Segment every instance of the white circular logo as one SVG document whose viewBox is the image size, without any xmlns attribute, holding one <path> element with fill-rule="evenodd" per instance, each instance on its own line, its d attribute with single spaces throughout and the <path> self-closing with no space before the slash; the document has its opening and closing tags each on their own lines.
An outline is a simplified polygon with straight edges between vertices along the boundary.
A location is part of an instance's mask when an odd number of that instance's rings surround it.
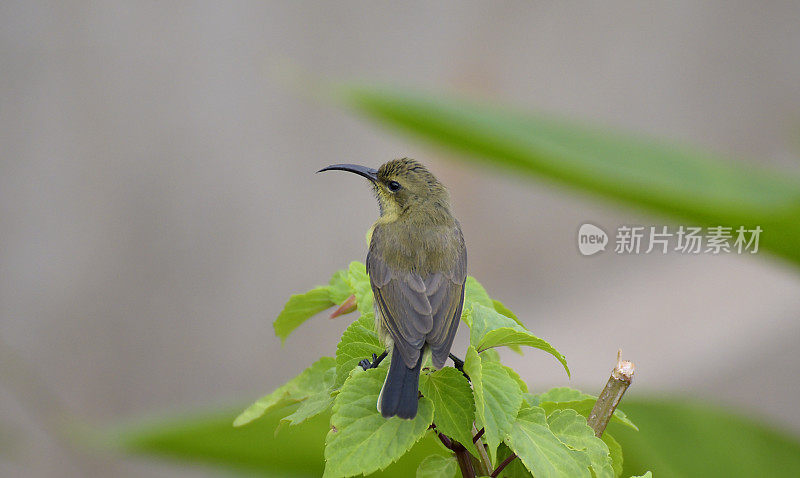
<svg viewBox="0 0 800 478">
<path fill-rule="evenodd" d="M 590 256 L 604 250 L 608 242 L 608 235 L 600 228 L 590 223 L 586 223 L 581 225 L 578 231 L 578 248 L 581 254 L 585 256 Z"/>
</svg>

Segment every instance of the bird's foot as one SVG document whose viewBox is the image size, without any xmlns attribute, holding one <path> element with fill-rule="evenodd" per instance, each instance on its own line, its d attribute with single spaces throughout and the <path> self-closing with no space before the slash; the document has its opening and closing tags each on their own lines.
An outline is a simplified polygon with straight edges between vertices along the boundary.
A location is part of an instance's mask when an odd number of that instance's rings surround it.
<svg viewBox="0 0 800 478">
<path fill-rule="evenodd" d="M 372 362 L 368 359 L 364 359 L 359 362 L 359 365 L 365 370 L 373 368 L 377 368 L 383 359 L 387 356 L 387 352 L 385 351 L 378 357 L 374 352 L 372 355 Z"/>
<path fill-rule="evenodd" d="M 466 377 L 468 381 L 471 381 L 470 378 L 464 370 L 464 361 L 460 359 L 451 353 L 450 352 L 449 357 L 453 362 L 455 368 L 459 371 Z"/>
<path fill-rule="evenodd" d="M 450 352 L 449 357 L 453 362 L 455 368 L 463 373 L 464 372 L 463 368 L 464 364 L 464 361 L 460 359 L 451 353 Z"/>
</svg>

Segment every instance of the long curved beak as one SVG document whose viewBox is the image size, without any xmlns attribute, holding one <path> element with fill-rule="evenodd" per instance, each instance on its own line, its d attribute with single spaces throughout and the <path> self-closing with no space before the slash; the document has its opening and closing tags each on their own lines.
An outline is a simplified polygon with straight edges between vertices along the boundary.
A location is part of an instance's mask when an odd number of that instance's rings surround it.
<svg viewBox="0 0 800 478">
<path fill-rule="evenodd" d="M 321 172 L 333 170 L 338 170 L 350 172 L 357 174 L 366 178 L 373 182 L 373 183 L 377 181 L 377 170 L 363 166 L 359 165 L 351 164 L 334 164 L 326 167 L 316 172 Z"/>
</svg>

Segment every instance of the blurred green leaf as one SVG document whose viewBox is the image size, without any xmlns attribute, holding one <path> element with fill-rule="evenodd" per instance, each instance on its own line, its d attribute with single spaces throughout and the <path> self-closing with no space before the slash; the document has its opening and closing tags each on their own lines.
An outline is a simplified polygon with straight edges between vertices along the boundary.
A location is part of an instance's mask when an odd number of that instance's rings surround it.
<svg viewBox="0 0 800 478">
<path fill-rule="evenodd" d="M 262 418 L 245 427 L 233 428 L 231 424 L 237 410 L 197 412 L 174 417 L 163 417 L 158 420 L 150 419 L 137 424 L 118 427 L 101 434 L 99 443 L 109 444 L 128 454 L 166 459 L 177 463 L 203 464 L 221 469 L 268 477 L 319 478 L 324 471 L 324 440 L 329 427 L 330 412 L 310 419 L 295 427 L 285 428 L 276 436 L 274 432 L 286 413 L 295 406 L 271 410 Z M 389 478 L 407 478 L 410 470 L 415 470 L 421 460 L 432 454 L 450 456 L 433 436 L 426 435 L 405 455 L 393 465 L 369 476 Z"/>
<path fill-rule="evenodd" d="M 246 409 L 234 420 L 233 426 L 237 427 L 247 424 L 260 417 L 274 407 L 279 407 L 298 402 L 327 389 L 332 385 L 335 376 L 328 372 L 336 367 L 335 359 L 328 357 L 323 357 L 299 375 L 269 394 L 261 398 Z"/>
<path fill-rule="evenodd" d="M 431 455 L 422 461 L 416 471 L 416 478 L 451 478 L 455 477 L 458 470 L 458 465 L 456 459 L 453 457 L 446 457 L 439 455 Z"/>
<path fill-rule="evenodd" d="M 465 359 L 464 370 L 470 377 L 473 389 L 477 421 L 477 427 L 485 429 L 484 438 L 488 446 L 488 450 L 492 463 L 496 463 L 497 448 L 500 443 L 513 424 L 522 403 L 522 392 L 516 381 L 509 376 L 502 364 L 492 361 L 483 361 L 473 346 L 469 346 Z"/>
<path fill-rule="evenodd" d="M 108 432 L 104 441 L 129 454 L 156 457 L 173 460 L 179 463 L 204 464 L 235 471 L 254 473 L 267 477 L 320 477 L 324 467 L 323 455 L 324 439 L 330 417 L 328 413 L 310 420 L 302 425 L 285 430 L 278 438 L 273 433 L 288 408 L 271 410 L 265 416 L 246 427 L 235 428 L 230 425 L 236 415 L 236 411 L 210 411 L 145 421 L 139 424 L 124 426 Z"/>
<path fill-rule="evenodd" d="M 503 108 L 480 102 L 395 88 L 348 85 L 340 89 L 342 100 L 357 111 L 390 127 L 410 133 L 434 145 L 465 154 L 475 161 L 551 180 L 631 206 L 636 206 L 699 226 L 762 226 L 761 247 L 799 264 L 800 258 L 800 176 L 767 170 L 686 148 L 617 133 L 555 118 Z"/>
<path fill-rule="evenodd" d="M 609 429 L 622 446 L 625 452 L 624 475 L 641 474 L 646 470 L 652 470 L 655 476 L 675 478 L 694 477 L 745 478 L 767 476 L 800 476 L 800 439 L 777 430 L 765 423 L 732 412 L 722 407 L 679 399 L 662 398 L 650 400 L 624 398 L 624 406 L 640 427 L 640 431 L 636 432 L 613 423 L 609 425 Z"/>
<path fill-rule="evenodd" d="M 282 343 L 285 342 L 286 338 L 301 324 L 316 314 L 331 307 L 336 304 L 331 300 L 331 296 L 328 286 L 320 286 L 302 294 L 296 294 L 292 295 L 273 324 L 276 335 L 281 338 Z"/>
<path fill-rule="evenodd" d="M 594 478 L 614 478 L 614 472 L 608 447 L 600 438 L 596 437 L 592 428 L 588 426 L 586 419 L 573 410 L 559 410 L 548 416 L 547 421 L 551 431 L 565 444 L 573 450 L 580 450 L 585 452 L 585 466 L 590 467 Z"/>
<path fill-rule="evenodd" d="M 354 371 L 343 385 L 334 404 L 330 430 L 326 438 L 325 457 L 326 465 L 323 477 L 331 478 L 367 474 L 386 467 L 404 455 L 426 432 L 433 419 L 433 406 L 430 400 L 424 397 L 420 398 L 418 411 L 414 420 L 406 420 L 398 417 L 384 418 L 376 408 L 378 397 L 387 373 L 385 368 Z"/>
<path fill-rule="evenodd" d="M 473 442 L 472 428 L 475 417 L 475 410 L 473 393 L 469 383 L 461 372 L 451 367 L 446 367 L 429 374 L 422 374 L 420 381 L 420 390 L 424 396 L 430 399 L 434 406 L 434 421 L 437 431 L 457 440 L 475 456 L 478 457 L 478 452 Z"/>
<path fill-rule="evenodd" d="M 334 386 L 339 387 L 346 380 L 350 373 L 358 364 L 361 360 L 370 359 L 373 353 L 377 355 L 381 354 L 385 349 L 374 329 L 374 315 L 362 313 L 361 317 L 349 325 L 343 334 L 337 347 L 336 362 L 337 378 Z"/>
</svg>

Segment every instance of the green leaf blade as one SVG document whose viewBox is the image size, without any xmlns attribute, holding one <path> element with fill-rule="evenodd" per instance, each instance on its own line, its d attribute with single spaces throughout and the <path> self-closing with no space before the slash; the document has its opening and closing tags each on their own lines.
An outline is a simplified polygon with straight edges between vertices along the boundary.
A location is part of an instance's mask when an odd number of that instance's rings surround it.
<svg viewBox="0 0 800 478">
<path fill-rule="evenodd" d="M 420 382 L 420 390 L 424 396 L 430 399 L 434 407 L 434 422 L 438 431 L 458 441 L 477 458 L 478 452 L 472 440 L 472 429 L 475 418 L 475 409 L 473 393 L 469 383 L 461 372 L 451 367 L 446 367 L 429 374 L 422 374 Z"/>
<path fill-rule="evenodd" d="M 522 345 L 539 349 L 548 353 L 557 359 L 562 364 L 569 377 L 570 373 L 565 357 L 546 341 L 537 337 L 513 319 L 499 313 L 492 307 L 488 307 L 478 303 L 473 303 L 471 309 L 470 343 L 476 348 L 479 353 L 493 347 Z"/>
<path fill-rule="evenodd" d="M 503 327 L 489 331 L 478 344 L 478 350 L 481 351 L 494 347 L 507 346 L 526 346 L 539 349 L 548 353 L 557 359 L 563 366 L 568 376 L 570 376 L 570 371 L 565 357 L 546 341 L 526 331 L 522 331 L 507 327 Z"/>
<path fill-rule="evenodd" d="M 349 270 L 339 270 L 332 275 L 328 287 L 330 300 L 335 304 L 341 304 L 351 296 L 354 292 L 350 287 L 349 274 Z"/>
<path fill-rule="evenodd" d="M 276 336 L 280 337 L 283 344 L 288 336 L 298 327 L 307 320 L 318 313 L 336 305 L 331 299 L 331 295 L 328 286 L 322 286 L 313 289 L 305 293 L 292 295 L 275 321 L 274 320 L 273 326 Z"/>
<path fill-rule="evenodd" d="M 282 421 L 287 423 L 292 426 L 298 425 L 328 410 L 333 403 L 334 398 L 331 394 L 331 390 L 324 390 L 308 397 L 301 402 L 299 407 L 291 414 L 283 418 Z"/>
<path fill-rule="evenodd" d="M 447 457 L 439 455 L 432 455 L 425 458 L 420 464 L 416 471 L 416 478 L 453 478 L 458 470 L 458 464 L 454 457 Z"/>
<path fill-rule="evenodd" d="M 533 397 L 535 399 L 530 404 L 542 407 L 548 415 L 557 410 L 572 409 L 587 418 L 598 398 L 596 397 L 568 387 L 556 387 Z M 621 424 L 634 430 L 639 431 L 638 427 L 633 423 L 621 409 L 617 408 L 612 416 L 612 422 Z"/>
<path fill-rule="evenodd" d="M 374 313 L 373 306 L 374 298 L 365 264 L 357 261 L 352 261 L 348 268 L 348 282 L 353 294 L 355 295 L 358 309 L 361 315 Z"/>
<path fill-rule="evenodd" d="M 614 470 L 608 447 L 600 438 L 596 437 L 593 430 L 589 427 L 585 418 L 573 410 L 559 410 L 548 416 L 547 421 L 551 431 L 564 443 L 573 450 L 580 450 L 585 452 L 586 463 L 591 469 L 595 478 L 615 478 Z"/>
<path fill-rule="evenodd" d="M 483 286 L 472 276 L 468 276 L 465 283 L 465 304 L 469 306 L 476 303 L 488 307 L 493 308 L 494 306 L 493 302 Z"/>
<path fill-rule="evenodd" d="M 373 353 L 377 355 L 381 354 L 385 349 L 374 329 L 374 319 L 373 315 L 362 314 L 360 318 L 349 325 L 343 334 L 337 347 L 336 359 L 336 369 L 337 373 L 334 387 L 338 387 L 343 384 L 353 369 L 358 365 L 361 360 L 370 359 Z"/>
<path fill-rule="evenodd" d="M 601 438 L 607 446 L 609 450 L 609 454 L 612 460 L 612 465 L 615 477 L 621 477 L 623 473 L 623 463 L 624 465 L 623 451 L 621 446 L 608 431 L 605 431 Z"/>
<path fill-rule="evenodd" d="M 331 427 L 326 439 L 325 456 L 326 465 L 324 476 L 328 478 L 344 477 L 370 473 L 386 467 L 404 455 L 426 432 L 433 419 L 433 406 L 430 400 L 423 397 L 420 401 L 417 416 L 412 420 L 404 420 L 397 417 L 386 419 L 377 411 L 377 399 L 387 373 L 385 367 L 363 371 L 355 371 L 344 384 L 334 403 Z"/>
<path fill-rule="evenodd" d="M 591 478 L 591 474 L 583 456 L 579 451 L 569 449 L 548 427 L 544 412 L 541 408 L 524 406 L 520 411 L 516 420 L 506 436 L 506 443 L 536 478 Z"/>
<path fill-rule="evenodd" d="M 336 366 L 336 360 L 330 357 L 322 357 L 303 372 L 273 392 L 261 398 L 238 415 L 234 421 L 233 426 L 237 427 L 245 425 L 257 419 L 270 410 L 301 401 L 313 395 L 329 388 L 332 384 L 334 376 L 331 372 Z"/>
<path fill-rule="evenodd" d="M 489 361 L 483 361 L 473 346 L 469 346 L 464 365 L 465 372 L 470 376 L 473 388 L 476 414 L 479 428 L 484 427 L 484 435 L 492 462 L 496 462 L 497 449 L 503 437 L 512 426 L 522 403 L 522 392 L 519 385 L 506 371 L 503 365 L 497 362 Z"/>
</svg>

